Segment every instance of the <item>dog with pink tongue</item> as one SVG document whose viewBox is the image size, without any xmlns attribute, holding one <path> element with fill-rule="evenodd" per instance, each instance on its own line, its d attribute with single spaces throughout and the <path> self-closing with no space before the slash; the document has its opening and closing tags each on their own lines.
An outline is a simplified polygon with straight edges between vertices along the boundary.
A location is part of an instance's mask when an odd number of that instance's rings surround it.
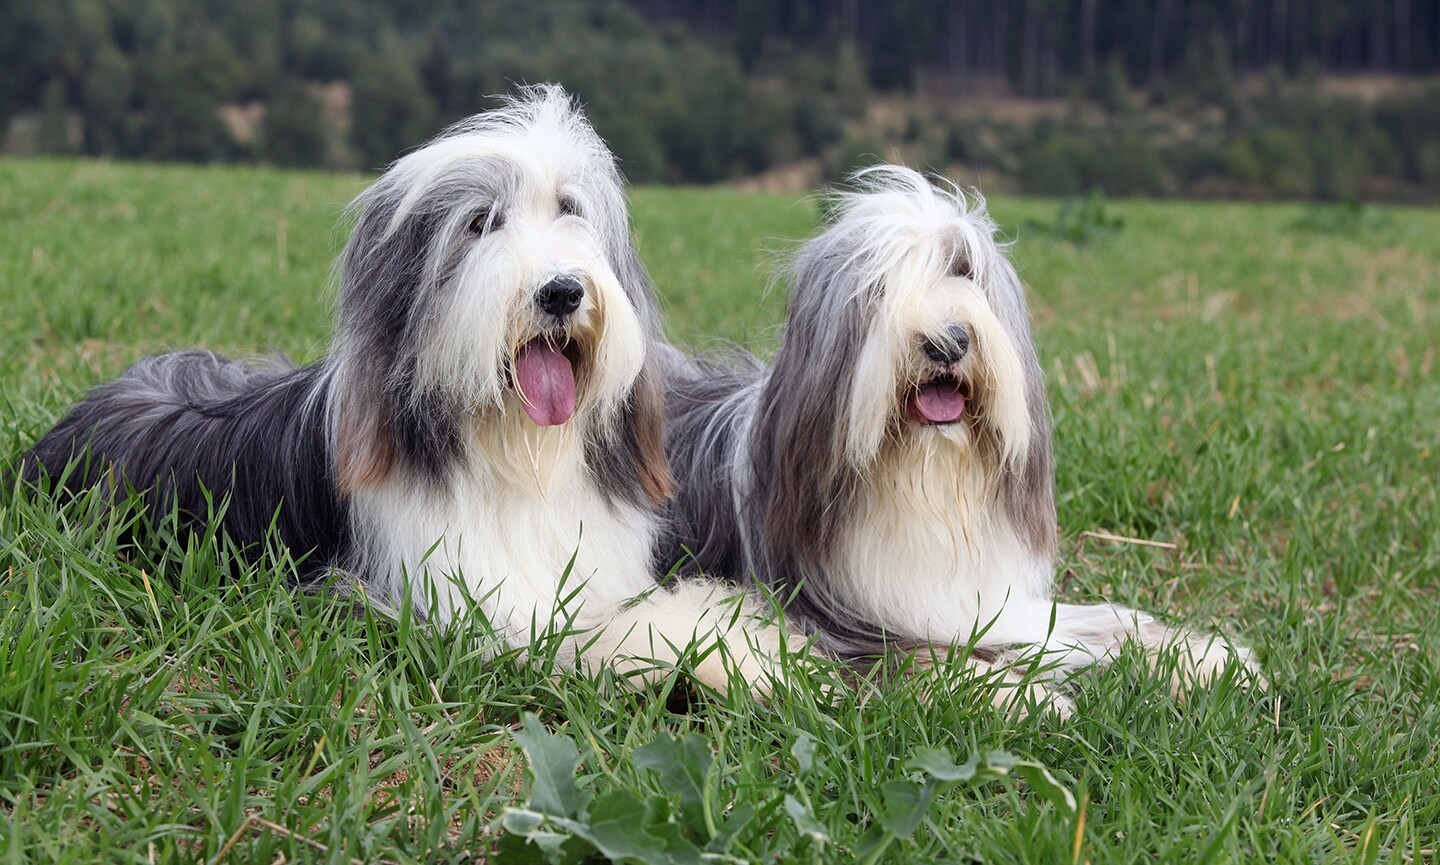
<svg viewBox="0 0 1440 865">
<path fill-rule="evenodd" d="M 666 559 L 698 572 L 768 585 L 797 625 L 814 631 L 818 648 L 867 662 L 888 652 L 915 653 L 923 661 L 955 651 L 971 666 L 995 675 L 994 699 L 1005 706 L 1043 705 L 1063 715 L 1073 708 L 1066 689 L 1070 675 L 1109 664 L 1128 645 L 1165 671 L 1178 692 L 1232 671 L 1244 681 L 1264 683 L 1250 650 L 1115 603 L 1060 603 L 1056 593 L 1057 526 L 1051 429 L 1043 373 L 1031 334 L 1025 291 L 981 197 L 904 167 L 889 165 L 865 169 L 851 177 L 852 190 L 835 195 L 828 222 L 796 254 L 789 273 L 793 287 L 785 331 L 769 367 L 740 351 L 717 360 L 665 350 L 668 452 L 681 488 L 669 511 Z"/>
<path fill-rule="evenodd" d="M 721 691 L 735 682 L 760 694 L 768 691 L 779 655 L 792 643 L 764 603 L 699 577 L 657 587 L 654 551 L 673 484 L 664 451 L 661 387 L 654 357 L 660 331 L 654 291 L 632 245 L 625 188 L 613 156 L 569 96 L 556 86 L 525 87 L 502 107 L 467 119 L 395 162 L 352 205 L 357 223 L 340 260 L 338 313 L 331 355 L 305 368 L 254 365 L 201 351 L 172 352 L 140 360 L 120 377 L 93 390 L 25 455 L 22 475 L 36 486 L 70 496 L 98 486 L 100 494 L 123 502 L 133 486 L 155 518 L 177 511 L 189 526 L 216 524 L 241 547 L 258 554 L 278 542 L 293 555 L 297 583 L 344 585 L 388 610 L 403 606 L 438 626 L 474 611 L 488 623 L 495 652 L 547 644 L 560 663 L 649 682 L 692 655 L 695 676 Z"/>
</svg>

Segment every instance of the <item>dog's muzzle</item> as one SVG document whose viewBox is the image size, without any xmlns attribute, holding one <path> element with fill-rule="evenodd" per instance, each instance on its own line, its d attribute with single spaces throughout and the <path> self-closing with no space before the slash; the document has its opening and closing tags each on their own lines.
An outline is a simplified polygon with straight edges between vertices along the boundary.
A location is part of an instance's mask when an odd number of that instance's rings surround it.
<svg viewBox="0 0 1440 865">
<path fill-rule="evenodd" d="M 568 333 L 568 320 L 582 305 L 586 289 L 580 280 L 568 274 L 561 274 L 551 278 L 536 291 L 533 302 L 541 314 L 551 320 L 541 326 L 543 333 L 519 347 L 510 372 L 511 381 L 520 398 L 523 410 L 536 425 L 544 427 L 563 425 L 573 416 L 577 403 L 577 382 L 576 369 L 579 358 L 578 345 Z"/>
<path fill-rule="evenodd" d="M 560 275 L 553 278 L 539 289 L 535 298 L 535 302 L 539 309 L 546 314 L 559 318 L 567 317 L 579 308 L 584 298 L 585 288 L 579 280 L 569 275 Z"/>
<path fill-rule="evenodd" d="M 969 386 L 960 373 L 959 366 L 969 352 L 971 341 L 969 330 L 964 325 L 951 325 L 941 334 L 922 338 L 920 347 L 924 354 L 934 365 L 927 375 L 906 394 L 906 414 L 911 422 L 923 425 L 943 425 L 957 422 L 963 417 L 970 394 Z"/>
<path fill-rule="evenodd" d="M 921 348 L 927 357 L 938 364 L 950 366 L 960 362 L 969 351 L 970 338 L 968 329 L 962 325 L 951 325 L 941 338 L 928 337 L 923 340 Z"/>
</svg>

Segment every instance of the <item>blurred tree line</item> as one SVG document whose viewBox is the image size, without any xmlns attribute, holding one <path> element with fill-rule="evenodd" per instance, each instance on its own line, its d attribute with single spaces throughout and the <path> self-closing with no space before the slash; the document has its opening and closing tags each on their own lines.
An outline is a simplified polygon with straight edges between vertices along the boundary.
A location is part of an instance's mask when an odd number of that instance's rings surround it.
<svg viewBox="0 0 1440 865">
<path fill-rule="evenodd" d="M 862 47 L 873 84 L 880 88 L 911 87 L 922 72 L 942 73 L 961 91 L 975 77 L 1006 80 L 1019 94 L 1035 96 L 1063 95 L 1065 81 L 1091 76 L 1110 62 L 1119 65 L 1132 85 L 1151 86 L 1183 71 L 1193 58 L 1223 47 L 1231 74 L 1278 68 L 1294 74 L 1310 66 L 1334 72 L 1384 71 L 1409 74 L 1440 71 L 1440 5 L 1428 0 L 1104 0 L 945 0 L 631 0 L 630 4 L 656 20 L 679 20 L 701 31 L 728 34 L 747 69 L 763 56 L 767 45 L 776 41 L 813 46 L 841 36 Z"/>
<path fill-rule="evenodd" d="M 880 153 L 922 164 L 991 173 L 1026 191 L 1057 194 L 1099 188 L 1114 193 L 1440 198 L 1440 88 L 1418 84 L 1368 101 L 1327 96 L 1315 83 L 1322 73 L 1383 72 L 1419 76 L 1440 72 L 1440 4 L 1427 0 L 862 0 L 256 0 L 2 0 L 0 9 L 0 128 L 10 148 L 185 161 L 244 160 L 299 166 L 375 169 L 518 82 L 561 81 L 578 94 L 633 181 L 712 182 L 805 160 L 832 178 Z M 979 93 L 1051 98 L 1069 107 L 1026 120 L 1005 120 L 965 111 L 967 97 Z M 891 101 L 904 107 L 900 118 L 873 109 Z"/>
</svg>

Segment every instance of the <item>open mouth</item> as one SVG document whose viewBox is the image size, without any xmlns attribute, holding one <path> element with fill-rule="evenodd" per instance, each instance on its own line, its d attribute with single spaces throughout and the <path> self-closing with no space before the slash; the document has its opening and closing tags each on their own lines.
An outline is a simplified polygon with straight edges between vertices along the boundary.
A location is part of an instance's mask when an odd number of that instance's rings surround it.
<svg viewBox="0 0 1440 865">
<path fill-rule="evenodd" d="M 942 374 L 912 389 L 907 396 L 906 405 L 908 417 L 912 422 L 924 425 L 942 425 L 956 422 L 963 416 L 970 393 L 968 384 L 949 374 Z"/>
<path fill-rule="evenodd" d="M 537 337 L 524 344 L 516 354 L 513 371 L 513 383 L 527 416 L 538 426 L 557 426 L 565 423 L 573 416 L 576 406 L 577 394 L 575 369 L 578 359 L 578 347 L 573 341 L 565 340 L 558 343 L 545 337 Z"/>
</svg>

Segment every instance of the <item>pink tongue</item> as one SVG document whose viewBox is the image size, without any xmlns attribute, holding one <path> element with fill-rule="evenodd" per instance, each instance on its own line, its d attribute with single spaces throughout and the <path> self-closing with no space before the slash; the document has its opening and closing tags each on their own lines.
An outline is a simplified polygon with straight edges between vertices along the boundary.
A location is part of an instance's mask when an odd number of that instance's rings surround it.
<svg viewBox="0 0 1440 865">
<path fill-rule="evenodd" d="M 951 384 L 932 383 L 919 389 L 912 400 L 912 412 L 918 421 L 937 424 L 954 422 L 960 418 L 963 413 L 965 405 L 965 396 Z"/>
<path fill-rule="evenodd" d="M 573 415 L 576 402 L 576 388 L 572 363 L 558 349 L 541 339 L 535 339 L 521 348 L 515 362 L 515 377 L 523 408 L 532 421 L 540 426 L 553 426 L 565 423 Z"/>
</svg>

